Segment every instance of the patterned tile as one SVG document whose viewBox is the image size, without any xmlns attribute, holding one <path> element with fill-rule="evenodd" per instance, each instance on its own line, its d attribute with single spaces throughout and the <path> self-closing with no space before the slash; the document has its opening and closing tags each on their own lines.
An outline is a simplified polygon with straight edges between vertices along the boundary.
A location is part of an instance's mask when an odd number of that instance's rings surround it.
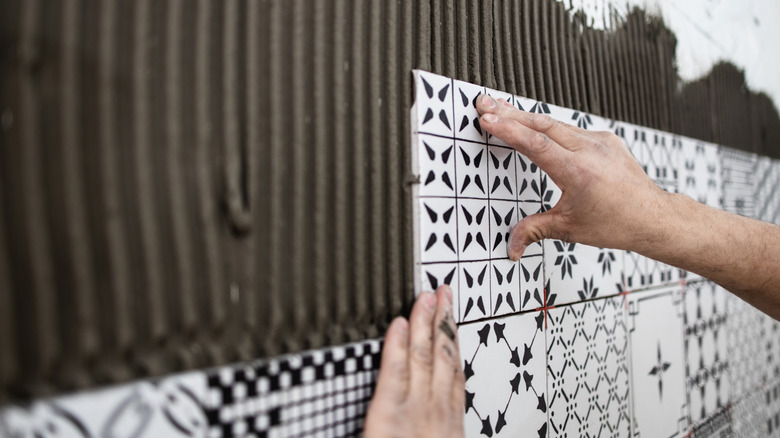
<svg viewBox="0 0 780 438">
<path fill-rule="evenodd" d="M 546 422 L 547 402 L 545 396 L 544 312 L 533 312 L 506 318 L 502 318 L 459 326 L 460 351 L 463 358 L 466 378 L 466 407 L 464 420 L 466 435 L 470 437 L 517 436 L 533 436 L 546 437 Z"/>
<path fill-rule="evenodd" d="M 628 436 L 630 428 L 629 394 L 628 343 L 624 312 L 624 297 L 606 299 L 574 304 L 548 311 L 547 345 L 549 418 L 548 432 L 550 437 L 577 436 Z"/>
<path fill-rule="evenodd" d="M 453 113 L 452 100 L 453 86 L 452 79 L 426 72 L 415 71 L 415 82 L 416 96 L 412 124 L 418 132 L 453 137 Z"/>
</svg>

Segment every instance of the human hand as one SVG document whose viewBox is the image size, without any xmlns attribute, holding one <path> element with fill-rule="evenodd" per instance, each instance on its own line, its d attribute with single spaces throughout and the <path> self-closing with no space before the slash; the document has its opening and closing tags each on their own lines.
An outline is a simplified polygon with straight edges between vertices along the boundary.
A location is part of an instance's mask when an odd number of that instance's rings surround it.
<svg viewBox="0 0 780 438">
<path fill-rule="evenodd" d="M 528 245 L 549 238 L 601 247 L 635 250 L 658 239 L 658 227 L 649 226 L 661 222 L 667 194 L 646 175 L 620 139 L 612 133 L 588 131 L 557 121 L 546 115 L 521 111 L 504 102 L 485 95 L 476 102 L 482 128 L 528 157 L 549 175 L 562 192 L 560 200 L 551 210 L 526 217 L 513 228 L 508 247 L 508 256 L 513 260 L 518 260 Z"/>
<path fill-rule="evenodd" d="M 387 330 L 377 384 L 365 421 L 364 434 L 367 437 L 462 437 L 464 432 L 463 425 L 463 415 L 465 404 L 465 378 L 460 362 L 457 338 L 457 330 L 452 315 L 452 290 L 444 284 L 438 288 L 435 294 L 424 292 L 417 298 L 408 322 L 402 317 L 397 317 Z"/>
</svg>

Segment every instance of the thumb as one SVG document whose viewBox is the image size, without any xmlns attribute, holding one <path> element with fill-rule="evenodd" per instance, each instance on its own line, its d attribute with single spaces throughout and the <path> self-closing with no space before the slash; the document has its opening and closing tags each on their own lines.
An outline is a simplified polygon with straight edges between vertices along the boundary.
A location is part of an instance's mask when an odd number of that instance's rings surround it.
<svg viewBox="0 0 780 438">
<path fill-rule="evenodd" d="M 553 210 L 528 216 L 515 225 L 511 231 L 507 253 L 509 258 L 514 261 L 518 261 L 528 246 L 543 239 L 553 238 L 561 233 L 558 227 L 558 217 L 557 212 Z"/>
</svg>

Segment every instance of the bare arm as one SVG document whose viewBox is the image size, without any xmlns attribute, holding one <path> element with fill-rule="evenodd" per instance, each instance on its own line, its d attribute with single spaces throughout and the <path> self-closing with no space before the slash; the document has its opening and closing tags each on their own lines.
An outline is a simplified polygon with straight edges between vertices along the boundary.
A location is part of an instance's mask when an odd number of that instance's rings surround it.
<svg viewBox="0 0 780 438">
<path fill-rule="evenodd" d="M 513 228 L 508 252 L 511 258 L 518 259 L 527 245 L 545 238 L 551 238 L 597 246 L 629 250 L 701 275 L 714 281 L 776 319 L 780 319 L 780 227 L 715 209 L 696 202 L 686 196 L 664 192 L 648 178 L 617 136 L 606 132 L 592 132 L 558 122 L 548 116 L 520 111 L 484 96 L 478 103 L 483 128 L 527 156 L 549 174 L 562 191 L 561 200 L 550 211 L 525 218 Z"/>
</svg>

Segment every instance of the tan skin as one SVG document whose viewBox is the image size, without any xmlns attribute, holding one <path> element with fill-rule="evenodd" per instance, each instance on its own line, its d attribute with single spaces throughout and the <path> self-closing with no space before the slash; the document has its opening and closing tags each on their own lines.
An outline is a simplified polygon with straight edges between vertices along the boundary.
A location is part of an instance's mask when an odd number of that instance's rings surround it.
<svg viewBox="0 0 780 438">
<path fill-rule="evenodd" d="M 777 320 L 780 316 L 780 227 L 708 207 L 683 195 L 666 193 L 651 181 L 617 136 L 608 132 L 592 132 L 559 122 L 546 115 L 519 111 L 502 101 L 483 96 L 477 103 L 482 127 L 526 156 L 544 170 L 562 190 L 561 200 L 550 211 L 526 217 L 512 229 L 508 251 L 509 257 L 517 261 L 527 246 L 543 239 L 556 239 L 602 247 L 629 250 L 711 279 Z M 408 324 L 403 318 L 397 318 L 388 330 L 377 387 L 365 423 L 366 437 L 462 436 L 463 397 L 465 383 L 457 350 L 457 341 L 440 330 L 443 312 L 423 314 L 421 301 L 429 300 L 430 294 L 422 294 L 416 303 Z M 442 291 L 441 287 L 436 295 L 440 307 Z M 454 362 L 446 350 L 454 351 Z"/>
</svg>

